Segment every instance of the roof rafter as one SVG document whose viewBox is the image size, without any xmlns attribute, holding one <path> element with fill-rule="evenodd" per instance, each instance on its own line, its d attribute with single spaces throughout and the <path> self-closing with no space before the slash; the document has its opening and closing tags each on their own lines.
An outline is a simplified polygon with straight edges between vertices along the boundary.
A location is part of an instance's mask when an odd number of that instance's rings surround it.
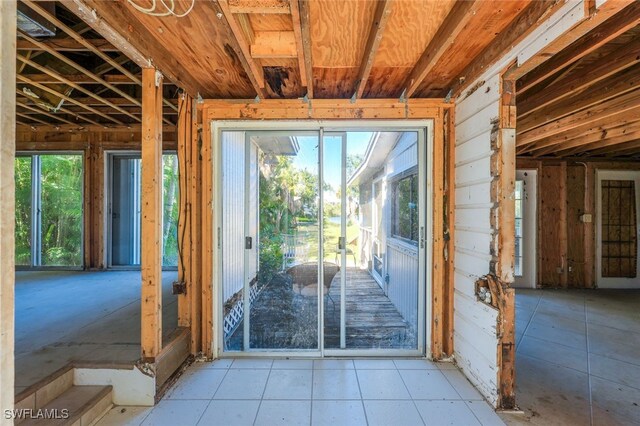
<svg viewBox="0 0 640 426">
<path fill-rule="evenodd" d="M 434 67 L 438 61 L 451 46 L 456 38 L 460 33 L 476 12 L 477 5 L 474 0 L 463 1 L 458 0 L 453 7 L 419 59 L 402 86 L 404 95 L 407 98 L 411 97 L 416 91 L 426 76 Z"/>
<path fill-rule="evenodd" d="M 527 91 L 539 83 L 550 77 L 556 73 L 581 59 L 622 34 L 640 24 L 640 1 L 630 5 L 564 49 L 553 57 L 518 81 L 517 90 L 519 95 Z"/>
<path fill-rule="evenodd" d="M 232 42 L 232 46 L 242 65 L 257 94 L 261 98 L 265 98 L 265 94 L 264 89 L 265 85 L 263 71 L 261 67 L 257 64 L 251 56 L 250 46 L 244 38 L 242 29 L 233 15 L 227 0 L 219 0 L 213 4 L 219 8 L 226 26 L 230 32 L 230 39 Z"/>
<path fill-rule="evenodd" d="M 374 61 L 375 57 L 382 39 L 383 33 L 391 12 L 393 0 L 380 0 L 377 5 L 372 24 L 367 41 L 357 78 L 355 82 L 354 94 L 355 98 L 362 98 Z"/>
</svg>

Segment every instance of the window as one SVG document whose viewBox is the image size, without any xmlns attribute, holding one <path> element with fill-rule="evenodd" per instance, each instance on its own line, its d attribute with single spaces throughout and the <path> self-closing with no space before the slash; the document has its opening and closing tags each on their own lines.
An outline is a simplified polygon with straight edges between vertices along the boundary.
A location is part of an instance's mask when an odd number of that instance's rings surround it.
<svg viewBox="0 0 640 426">
<path fill-rule="evenodd" d="M 515 269 L 515 276 L 519 277 L 523 276 L 523 221 L 524 199 L 524 180 L 517 180 L 515 184 Z"/>
<path fill-rule="evenodd" d="M 398 179 L 392 183 L 392 235 L 397 238 L 408 240 L 417 243 L 418 239 L 418 184 L 417 173 L 413 172 L 411 175 Z"/>
<path fill-rule="evenodd" d="M 16 173 L 15 177 L 16 187 L 16 228 L 15 232 L 16 242 L 16 264 L 24 266 L 55 266 L 78 267 L 82 266 L 83 198 L 83 163 L 81 155 L 67 154 L 49 154 L 45 155 L 18 156 L 15 161 Z"/>
<path fill-rule="evenodd" d="M 637 278 L 637 238 L 635 182 L 631 180 L 603 180 L 601 184 L 601 201 L 602 205 L 601 220 L 602 249 L 601 256 L 601 269 L 602 277 L 623 278 Z"/>
</svg>

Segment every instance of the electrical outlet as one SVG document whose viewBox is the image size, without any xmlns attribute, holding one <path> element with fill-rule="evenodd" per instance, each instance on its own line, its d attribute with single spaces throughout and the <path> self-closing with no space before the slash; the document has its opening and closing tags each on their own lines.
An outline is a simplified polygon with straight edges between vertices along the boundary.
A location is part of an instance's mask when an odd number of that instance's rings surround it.
<svg viewBox="0 0 640 426">
<path fill-rule="evenodd" d="M 562 267 L 558 267 L 556 270 L 558 274 L 562 274 L 563 273 L 563 269 Z"/>
<path fill-rule="evenodd" d="M 591 223 L 592 221 L 592 214 L 585 213 L 580 216 L 580 221 L 584 223 Z"/>
</svg>

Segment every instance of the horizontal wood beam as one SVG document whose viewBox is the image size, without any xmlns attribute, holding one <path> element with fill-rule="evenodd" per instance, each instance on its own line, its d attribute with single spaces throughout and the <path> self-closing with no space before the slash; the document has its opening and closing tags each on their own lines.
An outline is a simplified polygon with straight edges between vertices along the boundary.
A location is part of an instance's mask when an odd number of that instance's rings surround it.
<svg viewBox="0 0 640 426">
<path fill-rule="evenodd" d="M 636 0 L 613 0 L 604 2 L 597 10 L 592 10 L 586 9 L 583 19 L 572 28 L 553 40 L 524 63 L 520 64 L 505 75 L 507 79 L 517 80 L 548 61 L 560 52 L 604 22 L 621 11 Z M 566 2 L 558 2 L 563 4 Z"/>
<path fill-rule="evenodd" d="M 58 80 L 59 83 L 63 83 L 88 96 L 102 103 L 131 118 L 136 121 L 140 122 L 140 119 L 107 100 L 77 84 L 69 80 L 64 76 L 58 73 L 30 60 L 19 54 L 17 54 L 17 59 L 27 64 L 31 67 L 52 77 Z"/>
<path fill-rule="evenodd" d="M 71 38 L 54 38 L 50 39 L 43 39 L 41 43 L 57 51 L 68 52 L 88 52 L 92 51 L 84 45 Z M 118 52 L 120 51 L 108 41 L 104 39 L 86 39 L 87 43 L 91 44 L 94 48 L 103 52 Z M 25 40 L 18 38 L 17 43 L 17 50 L 29 50 L 39 52 L 44 52 L 44 49 L 39 47 L 35 47 L 30 43 Z"/>
<path fill-rule="evenodd" d="M 298 53 L 294 31 L 260 31 L 254 33 L 254 37 L 253 42 L 250 46 L 251 56 L 254 58 L 297 58 Z"/>
<path fill-rule="evenodd" d="M 593 107 L 554 121 L 550 123 L 532 130 L 522 133 L 518 133 L 518 146 L 524 145 L 554 136 L 573 129 L 586 129 L 594 123 L 601 120 L 613 117 L 633 117 L 633 114 L 640 112 L 640 93 L 632 92 L 597 105 Z"/>
<path fill-rule="evenodd" d="M 510 49 L 516 45 L 536 28 L 551 15 L 558 8 L 564 4 L 555 0 L 537 0 L 531 2 L 504 30 L 500 32 L 488 46 L 467 65 L 465 69 L 450 83 L 451 91 L 454 97 L 459 97 L 465 89 L 475 82 L 481 75 L 493 65 Z"/>
<path fill-rule="evenodd" d="M 532 153 L 538 156 L 558 151 L 566 150 L 590 144 L 600 144 L 604 140 L 619 137 L 623 137 L 626 133 L 640 130 L 640 117 L 636 120 L 621 121 L 615 116 L 600 121 L 586 129 L 580 128 L 569 131 L 562 134 L 558 137 L 553 137 L 522 148 L 517 151 L 518 155 L 525 153 Z"/>
<path fill-rule="evenodd" d="M 52 114 L 39 107 L 34 107 L 20 101 L 16 101 L 16 105 L 21 108 L 25 109 L 32 112 L 32 113 L 42 115 L 61 122 L 67 124 L 74 125 L 76 124 L 58 115 Z M 51 123 L 46 123 L 49 124 Z"/>
<path fill-rule="evenodd" d="M 475 14 L 478 7 L 474 0 L 461 1 L 457 0 L 453 7 L 433 37 L 403 84 L 403 91 L 406 98 L 411 97 L 416 91 L 426 76 L 435 66 L 438 61 L 444 54 L 447 50 L 451 48 L 456 38 Z"/>
<path fill-rule="evenodd" d="M 606 101 L 613 99 L 618 96 L 640 89 L 640 67 L 632 67 L 632 68 L 616 75 L 596 85 L 590 87 L 584 91 L 576 95 L 551 104 L 546 107 L 524 117 L 518 117 L 518 131 L 525 132 L 543 125 Z"/>
<path fill-rule="evenodd" d="M 138 85 L 127 77 L 123 75 L 115 74 L 108 74 L 101 77 L 106 81 L 114 85 Z M 63 76 L 68 80 L 78 84 L 101 84 L 83 74 L 67 74 Z M 21 73 L 31 80 L 44 84 L 58 83 L 59 81 L 46 74 L 27 74 Z M 171 81 L 165 81 L 164 85 L 172 85 Z"/>
<path fill-rule="evenodd" d="M 385 27 L 391 14 L 391 9 L 393 0 L 380 0 L 377 4 L 372 24 L 368 36 L 355 85 L 354 92 L 356 98 L 362 98 L 374 61 L 377 52 L 382 39 Z"/>
<path fill-rule="evenodd" d="M 573 43 L 530 73 L 526 75 L 517 82 L 517 91 L 519 95 L 525 92 L 565 68 L 595 51 L 624 33 L 640 24 L 640 2 L 636 2 L 628 6 Z"/>
<path fill-rule="evenodd" d="M 526 96 L 518 102 L 519 117 L 524 117 L 549 105 L 560 100 L 571 97 L 583 90 L 635 65 L 640 64 L 640 56 L 638 52 L 640 48 L 640 38 L 632 42 L 624 45 L 603 57 L 593 66 L 584 67 L 575 72 L 565 75 L 562 79 L 547 86 L 537 93 L 530 96 Z"/>
<path fill-rule="evenodd" d="M 452 108 L 453 104 L 440 99 L 413 98 L 401 103 L 398 99 L 359 99 L 352 103 L 349 99 L 334 100 L 330 99 L 315 99 L 310 103 L 297 99 L 269 99 L 256 103 L 252 100 L 206 100 L 197 106 L 203 111 L 203 121 L 219 119 L 238 119 L 242 120 L 265 119 L 390 119 L 430 118 L 438 117 L 443 110 Z"/>
</svg>

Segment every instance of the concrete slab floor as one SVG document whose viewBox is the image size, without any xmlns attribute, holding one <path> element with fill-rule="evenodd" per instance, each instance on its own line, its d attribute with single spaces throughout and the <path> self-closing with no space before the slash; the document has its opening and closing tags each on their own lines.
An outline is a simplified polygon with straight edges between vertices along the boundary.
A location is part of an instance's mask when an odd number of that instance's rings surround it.
<svg viewBox="0 0 640 426">
<path fill-rule="evenodd" d="M 516 289 L 516 402 L 525 415 L 501 414 L 502 420 L 511 425 L 623 425 L 640 424 L 640 290 L 548 290 Z"/>
<path fill-rule="evenodd" d="M 79 271 L 17 271 L 16 276 L 15 296 L 16 310 L 15 350 L 16 388 L 17 392 L 45 377 L 73 361 L 100 363 L 131 363 L 140 357 L 140 271 L 83 272 Z M 177 298 L 171 294 L 171 284 L 177 277 L 177 271 L 164 271 L 163 276 L 163 329 L 165 336 L 177 327 Z"/>
</svg>

